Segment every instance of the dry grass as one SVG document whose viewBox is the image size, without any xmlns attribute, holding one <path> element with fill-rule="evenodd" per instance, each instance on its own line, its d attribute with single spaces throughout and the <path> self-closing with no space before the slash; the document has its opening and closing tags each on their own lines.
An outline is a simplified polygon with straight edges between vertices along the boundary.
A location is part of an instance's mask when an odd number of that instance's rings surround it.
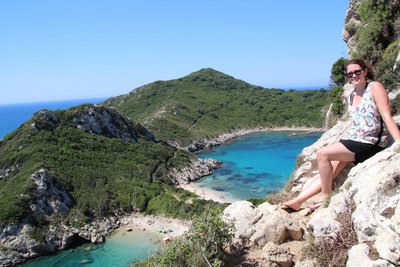
<svg viewBox="0 0 400 267">
<path fill-rule="evenodd" d="M 341 224 L 341 228 L 339 232 L 335 238 L 328 238 L 324 240 L 317 245 L 314 239 L 311 234 L 308 241 L 303 251 L 303 255 L 309 258 L 316 258 L 321 266 L 336 267 L 346 266 L 346 264 L 348 257 L 348 250 L 354 245 L 358 243 L 356 232 L 354 231 L 353 224 L 351 217 L 354 210 L 355 206 L 354 202 L 348 204 L 349 208 L 346 213 L 340 214 L 336 220 Z"/>
<path fill-rule="evenodd" d="M 274 193 L 267 195 L 265 201 L 269 202 L 271 204 L 276 205 L 283 202 L 290 200 L 294 198 L 296 194 L 291 192 L 286 192 L 282 191 L 280 192 Z"/>
</svg>

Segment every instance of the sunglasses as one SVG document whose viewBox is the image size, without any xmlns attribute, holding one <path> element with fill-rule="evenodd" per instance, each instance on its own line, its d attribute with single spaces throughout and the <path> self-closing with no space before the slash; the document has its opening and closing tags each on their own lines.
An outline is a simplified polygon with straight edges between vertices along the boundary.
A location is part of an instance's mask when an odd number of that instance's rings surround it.
<svg viewBox="0 0 400 267">
<path fill-rule="evenodd" d="M 356 70 L 351 72 L 346 73 L 346 74 L 348 78 L 352 78 L 354 74 L 357 76 L 361 74 L 362 70 L 363 69 L 358 69 L 360 70 Z"/>
</svg>

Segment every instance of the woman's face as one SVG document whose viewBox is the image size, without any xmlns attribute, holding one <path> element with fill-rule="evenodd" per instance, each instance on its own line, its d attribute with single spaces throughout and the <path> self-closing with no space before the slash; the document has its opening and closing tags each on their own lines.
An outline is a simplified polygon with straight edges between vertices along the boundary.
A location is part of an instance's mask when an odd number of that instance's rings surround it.
<svg viewBox="0 0 400 267">
<path fill-rule="evenodd" d="M 346 74 L 348 79 L 351 84 L 356 85 L 360 83 L 365 83 L 366 79 L 367 71 L 367 69 L 363 70 L 362 67 L 357 64 L 351 64 L 347 66 L 347 70 Z"/>
</svg>

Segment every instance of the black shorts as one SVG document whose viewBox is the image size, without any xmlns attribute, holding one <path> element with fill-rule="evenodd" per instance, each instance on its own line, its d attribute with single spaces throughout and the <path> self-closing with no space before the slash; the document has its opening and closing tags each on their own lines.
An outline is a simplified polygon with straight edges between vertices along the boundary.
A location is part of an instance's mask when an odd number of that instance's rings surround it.
<svg viewBox="0 0 400 267">
<path fill-rule="evenodd" d="M 339 142 L 343 144 L 347 149 L 354 153 L 355 153 L 355 159 L 354 164 L 360 163 L 375 155 L 377 153 L 385 149 L 385 148 L 376 145 L 359 142 L 351 140 L 342 140 L 342 138 Z"/>
</svg>

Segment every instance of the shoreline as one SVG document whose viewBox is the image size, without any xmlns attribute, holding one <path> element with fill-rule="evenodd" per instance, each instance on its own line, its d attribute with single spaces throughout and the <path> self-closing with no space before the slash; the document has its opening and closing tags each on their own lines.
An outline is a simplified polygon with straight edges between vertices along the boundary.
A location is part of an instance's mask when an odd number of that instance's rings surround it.
<svg viewBox="0 0 400 267">
<path fill-rule="evenodd" d="M 215 202 L 222 203 L 232 203 L 240 200 L 241 199 L 236 199 L 230 196 L 229 195 L 228 193 L 224 192 L 219 192 L 209 188 L 201 187 L 196 184 L 192 182 L 188 184 L 182 184 L 177 187 L 179 187 L 185 190 L 195 194 L 201 199 L 206 200 L 211 200 Z"/>
<path fill-rule="evenodd" d="M 284 126 L 286 127 L 259 127 L 244 129 L 236 130 L 232 132 L 224 133 L 214 138 L 210 139 L 202 139 L 194 141 L 193 143 L 182 149 L 184 149 L 190 152 L 197 152 L 211 148 L 217 146 L 222 145 L 230 141 L 239 137 L 245 136 L 258 133 L 284 131 L 294 131 L 294 132 L 298 131 L 303 133 L 297 134 L 293 133 L 293 136 L 298 135 L 304 135 L 311 134 L 317 132 L 323 132 L 327 130 L 325 128 L 311 127 L 290 127 Z"/>
<path fill-rule="evenodd" d="M 192 143 L 192 144 L 185 148 L 188 151 L 194 153 L 206 150 L 216 146 L 222 145 L 227 143 L 237 138 L 253 134 L 268 132 L 301 132 L 299 133 L 293 133 L 289 136 L 295 136 L 306 135 L 318 132 L 323 132 L 327 129 L 324 128 L 310 127 L 259 127 L 258 128 L 254 128 L 239 130 L 234 132 L 221 134 L 215 138 L 209 140 L 205 139 L 199 140 Z M 207 176 L 212 173 L 202 176 L 197 179 L 188 181 L 190 183 L 182 183 L 177 186 L 185 190 L 195 194 L 201 199 L 210 200 L 221 203 L 232 203 L 239 200 L 231 197 L 228 192 L 222 192 L 216 191 L 210 188 L 201 187 L 195 184 L 194 182 Z"/>
<path fill-rule="evenodd" d="M 120 227 L 128 231 L 138 230 L 151 232 L 159 235 L 162 237 L 167 237 L 174 238 L 179 237 L 185 234 L 189 229 L 191 225 L 191 221 L 152 215 L 145 215 L 138 213 L 134 213 L 120 218 Z"/>
</svg>

